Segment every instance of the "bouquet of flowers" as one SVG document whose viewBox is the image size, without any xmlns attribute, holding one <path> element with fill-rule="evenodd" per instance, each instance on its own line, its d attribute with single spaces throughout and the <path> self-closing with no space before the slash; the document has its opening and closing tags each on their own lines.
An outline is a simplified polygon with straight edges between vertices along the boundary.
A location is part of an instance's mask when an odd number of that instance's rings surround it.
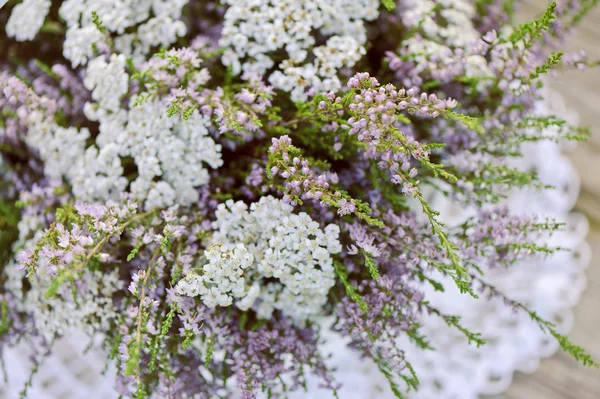
<svg viewBox="0 0 600 399">
<path fill-rule="evenodd" d="M 399 340 L 407 337 L 424 350 L 433 349 L 421 329 L 423 315 L 433 315 L 465 335 L 474 346 L 486 344 L 480 333 L 466 329 L 458 317 L 435 308 L 423 293 L 424 284 L 443 292 L 442 274 L 466 296 L 502 298 L 508 306 L 526 313 L 566 351 L 585 365 L 598 366 L 592 358 L 526 305 L 510 298 L 483 278 L 489 268 L 509 268 L 524 258 L 549 255 L 562 248 L 545 245 L 539 238 L 563 228 L 561 221 L 511 213 L 501 204 L 510 189 L 550 187 L 532 172 L 508 166 L 507 159 L 521 156 L 522 142 L 586 139 L 588 131 L 556 116 L 536 114 L 534 104 L 543 98 L 544 75 L 597 64 L 583 55 L 555 51 L 565 34 L 585 16 L 596 0 L 559 0 L 535 20 L 517 26 L 513 21 L 517 0 L 293 0 L 63 0 L 9 0 L 0 13 L 5 30 L 0 38 L 0 349 L 25 341 L 31 349 L 32 377 L 57 338 L 78 330 L 101 337 L 108 360 L 118 366 L 115 388 L 123 397 L 173 398 L 284 397 L 305 387 L 310 373 L 335 395 L 339 386 L 322 345 L 323 328 L 330 328 L 381 370 L 398 399 L 420 384 Z M 474 214 L 460 225 L 445 225 L 429 199 L 441 194 Z M 26 398 L 31 377 L 21 393 Z"/>
</svg>

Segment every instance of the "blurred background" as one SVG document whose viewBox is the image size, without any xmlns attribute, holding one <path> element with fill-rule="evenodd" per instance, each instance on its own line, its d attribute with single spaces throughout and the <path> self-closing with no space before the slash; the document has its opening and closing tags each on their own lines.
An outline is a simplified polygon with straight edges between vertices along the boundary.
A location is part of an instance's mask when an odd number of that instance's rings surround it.
<svg viewBox="0 0 600 399">
<path fill-rule="evenodd" d="M 561 74 L 559 78 L 551 82 L 550 87 L 560 93 L 564 98 L 568 108 L 577 112 L 580 118 L 580 124 L 592 127 L 593 136 L 589 141 L 579 144 L 569 155 L 581 178 L 581 192 L 575 211 L 583 213 L 589 218 L 590 229 L 587 241 L 592 249 L 592 261 L 586 272 L 587 286 L 579 304 L 574 308 L 574 325 L 569 335 L 572 341 L 582 346 L 591 353 L 596 360 L 600 359 L 600 67 L 581 72 L 577 71 Z M 540 368 L 532 375 L 517 374 L 511 386 L 504 395 L 492 397 L 495 399 L 600 399 L 600 370 L 587 368 L 579 364 L 564 352 L 559 351 L 552 357 L 542 360 Z M 600 60 L 600 7 L 596 7 L 584 20 L 575 34 L 568 38 L 565 51 L 585 50 L 590 60 Z M 547 0 L 525 0 L 520 9 L 519 18 L 524 21 L 541 13 L 547 5 Z"/>
</svg>

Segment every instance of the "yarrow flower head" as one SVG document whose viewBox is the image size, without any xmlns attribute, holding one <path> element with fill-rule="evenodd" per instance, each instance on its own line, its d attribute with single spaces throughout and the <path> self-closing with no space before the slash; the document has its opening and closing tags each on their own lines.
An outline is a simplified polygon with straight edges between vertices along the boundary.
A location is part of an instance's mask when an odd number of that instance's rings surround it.
<svg viewBox="0 0 600 399">
<path fill-rule="evenodd" d="M 247 310 L 253 303 L 258 293 L 258 284 L 254 284 L 248 288 L 243 277 L 244 271 L 252 265 L 254 258 L 246 249 L 243 244 L 238 244 L 232 251 L 228 251 L 226 247 L 222 245 L 211 246 L 205 253 L 208 264 L 201 267 L 200 275 L 192 272 L 177 284 L 177 294 L 193 297 L 199 295 L 205 305 L 212 308 L 218 305 L 225 307 L 231 305 L 234 298 L 239 299 L 237 306 L 243 310 Z"/>
<path fill-rule="evenodd" d="M 6 33 L 9 37 L 13 37 L 19 41 L 33 40 L 42 26 L 47 15 L 50 9 L 51 3 L 49 0 L 25 0 L 16 6 L 15 7 L 6 25 Z"/>
<path fill-rule="evenodd" d="M 229 201 L 217 208 L 217 218 L 213 225 L 215 232 L 210 242 L 232 247 L 249 252 L 254 261 L 245 273 L 248 287 L 255 287 L 253 295 L 257 302 L 256 309 L 259 318 L 269 318 L 276 309 L 281 311 L 297 322 L 301 322 L 320 313 L 321 308 L 327 300 L 327 295 L 334 283 L 334 276 L 331 255 L 340 253 L 341 246 L 338 240 L 340 230 L 336 225 L 330 224 L 323 230 L 306 213 L 292 214 L 292 207 L 282 201 L 269 196 L 250 206 L 250 211 L 244 203 Z M 255 283 L 264 279 L 274 279 L 258 292 Z M 247 298 L 243 306 L 248 307 L 254 304 Z"/>
</svg>

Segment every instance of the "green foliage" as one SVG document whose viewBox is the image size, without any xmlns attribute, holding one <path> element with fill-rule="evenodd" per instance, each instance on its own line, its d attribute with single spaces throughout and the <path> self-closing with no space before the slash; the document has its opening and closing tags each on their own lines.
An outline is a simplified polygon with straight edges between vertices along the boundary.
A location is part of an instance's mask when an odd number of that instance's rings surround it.
<svg viewBox="0 0 600 399">
<path fill-rule="evenodd" d="M 420 348 L 426 350 L 434 350 L 435 348 L 431 346 L 431 345 L 425 336 L 419 334 L 419 327 L 420 326 L 416 325 L 410 330 L 406 332 L 410 340 L 416 345 Z"/>
<path fill-rule="evenodd" d="M 154 341 L 150 350 L 150 358 L 149 369 L 151 372 L 155 370 L 158 351 L 160 350 L 162 343 L 165 339 L 173 323 L 174 317 L 177 311 L 177 307 L 176 304 L 172 303 L 169 311 L 165 317 L 162 323 L 160 333 L 156 337 Z"/>
<path fill-rule="evenodd" d="M 387 11 L 393 11 L 396 7 L 395 0 L 381 0 L 381 4 L 385 7 Z"/>
<path fill-rule="evenodd" d="M 121 344 L 123 336 L 120 332 L 117 332 L 117 333 L 110 347 L 109 358 L 110 359 L 116 359 L 119 353 L 119 345 Z"/>
<path fill-rule="evenodd" d="M 530 48 L 535 38 L 541 37 L 544 31 L 548 31 L 556 17 L 556 9 L 557 5 L 556 2 L 551 2 L 542 16 L 522 24 L 512 32 L 508 39 L 510 42 L 515 43 L 522 41 L 525 43 L 525 48 Z"/>
<path fill-rule="evenodd" d="M 363 251 L 365 261 L 365 265 L 368 270 L 370 274 L 372 279 L 377 280 L 380 278 L 377 266 L 375 263 L 371 254 L 365 251 Z"/>
<path fill-rule="evenodd" d="M 551 52 L 544 64 L 537 66 L 535 72 L 532 72 L 529 77 L 532 80 L 539 78 L 542 74 L 546 74 L 551 68 L 559 64 L 564 54 L 563 52 Z"/>
<path fill-rule="evenodd" d="M 495 5 L 496 0 L 475 0 L 475 6 L 478 14 L 482 15 L 487 12 L 490 6 Z M 515 8 L 515 4 L 516 0 L 502 0 L 502 8 L 506 13 L 508 17 L 508 22 L 512 22 L 514 16 Z"/>
<path fill-rule="evenodd" d="M 375 363 L 384 377 L 386 378 L 395 397 L 399 399 L 404 399 L 403 389 L 398 384 L 395 379 L 396 373 L 380 353 L 376 353 L 373 357 Z M 405 383 L 408 391 L 412 390 L 417 390 L 420 382 L 411 364 L 405 360 L 405 366 L 408 370 L 409 374 L 399 374 L 399 376 Z"/>
<path fill-rule="evenodd" d="M 404 399 L 405 397 L 402 390 L 394 379 L 394 375 L 389 366 L 380 358 L 378 359 L 374 359 L 375 363 L 382 374 L 387 380 L 391 390 L 395 397 L 399 399 Z"/>
<path fill-rule="evenodd" d="M 428 276 L 420 269 L 419 269 L 414 272 L 416 277 L 422 282 L 427 282 L 433 287 L 435 291 L 441 292 L 445 292 L 445 289 L 442 283 Z"/>
<path fill-rule="evenodd" d="M 474 298 L 479 298 L 469 285 L 469 273 L 467 269 L 461 262 L 456 252 L 458 248 L 456 244 L 450 241 L 448 235 L 444 229 L 444 224 L 438 220 L 440 213 L 432 208 L 423 198 L 421 193 L 417 192 L 416 197 L 420 204 L 423 212 L 427 217 L 433 233 L 437 236 L 440 242 L 439 246 L 446 254 L 450 263 L 449 265 L 445 263 L 429 260 L 430 265 L 434 267 L 443 273 L 445 273 L 451 277 L 459 289 L 461 293 L 467 293 Z"/>
<path fill-rule="evenodd" d="M 170 117 L 180 113 L 181 111 L 181 107 L 177 102 L 173 102 L 167 109 L 167 116 Z"/>
<path fill-rule="evenodd" d="M 38 373 L 40 365 L 39 361 L 34 361 L 34 365 L 31 371 L 27 380 L 24 385 L 23 389 L 20 391 L 19 396 L 20 399 L 25 399 L 27 398 L 27 394 L 28 388 L 32 387 L 33 377 Z"/>
<path fill-rule="evenodd" d="M 478 348 L 483 345 L 485 345 L 487 341 L 483 339 L 481 333 L 476 333 L 472 332 L 461 325 L 460 323 L 461 317 L 453 315 L 448 315 L 444 314 L 436 308 L 432 307 L 428 301 L 422 301 L 421 303 L 427 310 L 429 314 L 434 314 L 443 319 L 449 327 L 452 327 L 463 333 L 467 339 L 469 344 L 474 343 Z"/>
<path fill-rule="evenodd" d="M 35 59 L 34 62 L 37 67 L 49 76 L 55 79 L 60 79 L 60 76 L 55 73 L 47 64 L 42 61 L 38 59 Z"/>
<path fill-rule="evenodd" d="M 134 376 L 138 375 L 141 352 L 141 344 L 135 340 L 128 346 L 129 359 L 126 361 L 124 375 L 127 376 Z"/>
<path fill-rule="evenodd" d="M 47 299 L 54 296 L 57 292 L 60 287 L 64 282 L 68 280 L 68 271 L 64 270 L 60 270 L 57 276 L 57 277 L 52 280 L 50 285 L 47 289 L 44 295 L 46 299 Z"/>
<path fill-rule="evenodd" d="M 149 96 L 151 95 L 144 93 L 135 97 L 135 98 L 132 104 L 132 107 L 136 107 L 141 105 L 147 100 L 151 97 Z"/>
<path fill-rule="evenodd" d="M 8 311 L 8 302 L 4 300 L 0 302 L 0 336 L 7 332 L 9 328 Z"/>
<path fill-rule="evenodd" d="M 12 255 L 12 246 L 18 237 L 18 232 L 17 227 L 20 217 L 20 211 L 15 202 L 8 200 L 0 200 L 0 265 L 4 265 L 9 260 Z M 0 189 L 2 183 L 0 180 Z"/>
<path fill-rule="evenodd" d="M 192 330 L 185 330 L 185 337 L 181 345 L 184 350 L 187 349 L 192 342 L 195 337 L 195 335 Z"/>
<path fill-rule="evenodd" d="M 539 327 L 542 331 L 551 335 L 555 338 L 563 350 L 584 366 L 596 368 L 600 368 L 600 366 L 585 349 L 571 342 L 568 337 L 558 332 L 555 324 L 540 317 L 537 313 L 518 301 L 513 300 L 500 291 L 495 287 L 488 283 L 474 276 L 473 276 L 483 288 L 493 295 L 500 297 L 505 303 L 510 304 L 513 308 L 521 310 L 527 313 L 530 317 Z"/>
<path fill-rule="evenodd" d="M 65 32 L 65 30 L 64 25 L 59 22 L 46 19 L 43 24 L 39 31 L 41 32 L 39 33 L 44 33 L 54 35 L 59 35 L 64 36 Z"/>
<path fill-rule="evenodd" d="M 107 34 L 107 29 L 100 20 L 100 19 L 96 11 L 92 11 L 92 22 L 101 33 L 106 34 Z"/>
<path fill-rule="evenodd" d="M 364 313 L 368 313 L 368 306 L 362 297 L 358 292 L 358 289 L 352 283 L 348 281 L 348 277 L 347 270 L 344 264 L 339 261 L 335 260 L 333 262 L 335 273 L 339 280 L 342 284 L 345 289 L 346 295 L 355 302 L 359 305 L 360 310 Z"/>
<path fill-rule="evenodd" d="M 488 140 L 478 150 L 498 157 L 517 156 L 521 156 L 520 148 L 523 143 L 531 142 L 546 141 L 559 142 L 567 140 L 572 141 L 586 141 L 591 135 L 589 127 L 574 126 L 565 121 L 554 116 L 544 116 L 542 117 L 526 117 L 508 128 L 500 130 L 496 130 L 488 132 Z M 509 133 L 505 129 L 510 129 Z"/>
<path fill-rule="evenodd" d="M 463 124 L 468 128 L 480 134 L 484 134 L 484 130 L 477 118 L 470 116 L 454 112 L 447 112 L 442 114 L 446 119 L 450 119 L 455 120 Z"/>
<path fill-rule="evenodd" d="M 522 142 L 531 141 L 536 141 L 546 139 L 558 142 L 563 140 L 580 141 L 588 140 L 591 135 L 589 127 L 572 126 L 566 121 L 553 116 L 544 116 L 542 117 L 527 117 L 516 124 L 516 127 L 520 129 L 533 129 L 539 131 L 541 131 L 546 128 L 551 127 L 556 129 L 556 134 L 551 136 L 531 136 L 521 135 L 517 136 Z"/>
<path fill-rule="evenodd" d="M 212 336 L 209 336 L 207 339 L 206 356 L 204 365 L 206 369 L 207 368 L 209 367 L 210 363 L 214 350 L 214 342 Z"/>
<path fill-rule="evenodd" d="M 129 262 L 134 259 L 137 254 L 142 246 L 143 246 L 143 241 L 140 240 L 131 251 L 128 255 L 127 257 L 127 261 Z"/>
<path fill-rule="evenodd" d="M 306 149 L 320 154 L 325 154 L 333 160 L 340 160 L 353 156 L 361 146 L 356 141 L 356 139 L 345 134 L 340 134 L 339 130 L 326 129 L 325 127 L 334 123 L 340 126 L 344 126 L 348 121 L 337 113 L 343 111 L 343 103 L 347 100 L 345 95 L 341 103 L 331 102 L 326 96 L 319 94 L 312 101 L 304 103 L 296 103 L 297 110 L 296 118 L 284 124 L 288 131 L 282 132 L 282 134 L 291 134 L 295 130 L 301 130 L 302 134 L 294 135 L 294 140 L 298 142 Z M 341 148 L 337 151 L 332 144 L 337 141 L 341 144 Z M 318 106 L 323 101 L 329 105 L 324 109 Z"/>
<path fill-rule="evenodd" d="M 167 109 L 167 117 L 171 117 L 175 115 L 181 114 L 182 119 L 187 121 L 193 113 L 197 108 L 196 106 L 188 106 L 184 108 L 176 101 L 173 101 Z M 241 125 L 237 124 L 236 130 L 242 131 L 243 129 Z"/>
<path fill-rule="evenodd" d="M 553 186 L 545 184 L 540 181 L 535 173 L 523 172 L 519 169 L 500 164 L 485 163 L 475 172 L 461 176 L 467 181 L 473 185 L 473 193 L 478 203 L 497 203 L 501 200 L 507 198 L 507 193 L 510 188 L 531 188 L 540 190 L 553 188 Z M 469 192 L 460 187 L 454 187 L 455 190 L 469 196 Z"/>
</svg>

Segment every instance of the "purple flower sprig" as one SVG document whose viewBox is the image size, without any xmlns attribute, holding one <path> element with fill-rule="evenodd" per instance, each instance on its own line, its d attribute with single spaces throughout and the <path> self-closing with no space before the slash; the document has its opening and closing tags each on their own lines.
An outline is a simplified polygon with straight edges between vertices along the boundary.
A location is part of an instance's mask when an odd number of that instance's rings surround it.
<svg viewBox="0 0 600 399">
<path fill-rule="evenodd" d="M 381 276 L 380 280 L 362 280 L 358 286 L 357 291 L 366 305 L 365 306 L 349 297 L 345 297 L 335 308 L 336 320 L 333 328 L 343 335 L 351 338 L 351 345 L 362 351 L 374 360 L 380 368 L 384 367 L 389 370 L 391 374 L 398 375 L 414 388 L 418 383 L 410 365 L 404 356 L 404 351 L 396 345 L 397 338 L 405 334 L 414 335 L 420 324 L 420 311 L 416 304 L 422 300 L 422 293 L 413 289 L 402 280 Z M 394 382 L 386 375 L 391 385 Z M 405 374 L 408 369 L 408 375 Z"/>
<path fill-rule="evenodd" d="M 560 247 L 551 247 L 547 245 L 539 245 L 539 239 L 544 235 L 550 235 L 562 229 L 565 225 L 550 218 L 543 220 L 534 215 L 511 215 L 506 207 L 500 207 L 483 211 L 477 216 L 469 219 L 458 227 L 456 236 L 460 241 L 460 252 L 463 258 L 473 269 L 481 272 L 482 265 L 492 268 L 506 268 L 522 260 L 537 255 L 546 256 L 564 249 Z"/>
<path fill-rule="evenodd" d="M 458 121 L 471 129 L 483 134 L 483 129 L 476 118 L 452 111 L 459 105 L 457 100 L 451 98 L 443 99 L 438 98 L 435 94 L 421 93 L 415 88 L 407 89 L 398 89 L 392 84 L 381 86 L 377 79 L 365 72 L 356 74 L 348 81 L 347 86 L 352 90 L 346 95 L 350 97 L 348 108 L 353 119 L 348 121 L 351 128 L 348 134 L 358 134 L 359 140 L 375 141 L 377 144 L 380 137 L 385 137 L 390 129 L 397 121 L 411 123 L 402 113 L 403 112 L 425 119 L 434 119 L 440 116 Z"/>
<path fill-rule="evenodd" d="M 207 78 L 201 82 L 192 81 L 169 89 L 168 101 L 170 105 L 167 111 L 169 116 L 179 114 L 186 120 L 197 109 L 206 117 L 213 118 L 219 133 L 225 135 L 230 139 L 237 141 L 249 141 L 256 137 L 262 137 L 265 122 L 272 123 L 280 120 L 279 109 L 271 104 L 275 95 L 272 87 L 264 83 L 260 76 L 253 74 L 247 74 L 243 76 L 245 82 L 225 89 L 218 87 L 214 89 L 204 87 L 210 76 L 207 72 L 201 76 Z M 150 94 L 142 93 L 139 98 L 141 102 Z"/>
<path fill-rule="evenodd" d="M 3 96 L 0 96 L 0 105 L 5 106 L 11 106 L 21 105 L 25 106 L 28 112 L 32 112 L 38 110 L 43 112 L 46 117 L 53 117 L 58 108 L 56 101 L 45 96 L 39 96 L 20 79 L 5 72 L 0 73 L 0 92 Z"/>
<path fill-rule="evenodd" d="M 338 215 L 342 216 L 352 214 L 375 226 L 383 227 L 383 223 L 369 215 L 373 212 L 368 204 L 353 198 L 344 191 L 330 188 L 329 180 L 325 174 L 317 175 L 310 166 L 309 161 L 303 158 L 301 150 L 293 146 L 288 136 L 283 136 L 278 139 L 272 137 L 272 145 L 269 149 L 269 162 L 267 168 L 268 177 L 272 179 L 277 176 L 285 179 L 282 188 L 285 193 L 283 200 L 292 204 L 302 204 L 304 200 L 312 200 L 318 202 L 321 206 L 337 208 Z"/>
<path fill-rule="evenodd" d="M 481 128 L 475 118 L 450 111 L 458 105 L 453 99 L 441 100 L 434 94 L 423 93 L 419 95 L 415 89 L 406 90 L 402 89 L 398 90 L 392 85 L 380 86 L 377 80 L 366 73 L 360 73 L 349 79 L 348 86 L 352 89 L 342 98 L 338 97 L 328 101 L 322 101 L 323 108 L 334 107 L 338 104 L 344 104 L 349 117 L 342 129 L 346 129 L 349 136 L 355 136 L 360 144 L 364 145 L 366 157 L 377 161 L 380 168 L 388 171 L 394 184 L 404 183 L 405 194 L 414 195 L 413 187 L 419 183 L 414 179 L 419 173 L 416 167 L 418 165 L 432 173 L 434 177 L 440 177 L 452 182 L 456 181 L 456 177 L 447 172 L 442 164 L 431 162 L 430 154 L 433 149 L 443 148 L 445 144 L 433 143 L 420 143 L 413 136 L 402 131 L 402 123 L 410 125 L 410 121 L 402 112 L 426 118 L 435 118 L 441 115 L 447 118 L 458 120 L 478 131 Z"/>
<path fill-rule="evenodd" d="M 256 391 L 260 390 L 264 392 L 268 390 L 275 395 L 280 395 L 287 391 L 301 388 L 306 382 L 303 365 L 311 366 L 311 372 L 319 378 L 325 387 L 335 392 L 339 386 L 333 379 L 318 349 L 318 335 L 312 327 L 302 328 L 293 325 L 289 320 L 276 315 L 270 322 L 253 329 L 243 329 L 239 327 L 239 322 L 232 323 L 231 328 L 232 339 L 227 340 L 224 347 L 215 346 L 216 350 L 225 349 L 228 358 L 233 359 L 232 371 L 238 376 L 238 385 L 242 393 L 242 398 L 256 398 Z M 290 355 L 296 360 L 295 365 L 283 360 Z M 282 379 L 283 375 L 288 377 L 287 382 Z"/>
<path fill-rule="evenodd" d="M 414 114 L 428 115 L 432 118 L 437 116 L 456 105 L 452 100 L 440 100 L 436 97 L 423 94 L 419 97 L 405 91 L 397 91 L 392 84 L 382 88 L 375 78 L 370 77 L 368 73 L 359 73 L 349 80 L 348 86 L 358 91 L 347 94 L 344 99 L 331 99 L 334 104 L 348 104 L 349 112 L 357 117 L 348 120 L 350 124 L 349 134 L 357 134 L 359 140 L 369 148 L 378 152 L 382 142 L 388 144 L 385 148 L 410 156 L 429 168 L 436 177 L 441 176 L 453 182 L 457 178 L 444 170 L 442 165 L 430 163 L 427 150 L 435 148 L 435 144 L 425 147 L 412 141 L 394 128 L 397 111 L 411 108 Z M 396 176 L 395 184 L 402 183 L 404 193 L 417 199 L 429 221 L 433 234 L 439 239 L 439 246 L 446 254 L 450 265 L 437 264 L 452 277 L 461 291 L 477 297 L 469 286 L 468 270 L 461 263 L 457 253 L 458 247 L 449 238 L 444 226 L 439 220 L 439 212 L 434 210 L 424 198 L 418 187 L 419 183 L 414 172 L 405 173 L 399 172 Z M 285 135 L 285 141 L 274 139 L 271 154 L 278 154 L 278 158 L 271 157 L 273 165 L 272 174 L 280 173 L 286 180 L 291 178 L 285 186 L 287 192 L 299 196 L 304 190 L 312 188 L 311 181 L 303 175 L 296 177 L 298 170 L 293 164 L 301 165 L 301 158 L 294 154 L 290 154 L 288 149 L 291 145 L 291 140 Z M 469 122 L 469 117 L 449 111 L 448 117 L 459 115 Z M 399 170 L 391 165 L 393 171 Z M 296 154 L 301 155 L 299 149 Z"/>
<path fill-rule="evenodd" d="M 141 288 L 139 294 L 139 304 L 136 319 L 137 317 L 135 336 L 135 340 L 131 340 L 131 346 L 127 349 L 130 355 L 129 359 L 125 362 L 124 376 L 135 376 L 139 385 L 141 384 L 140 369 L 140 364 L 142 348 L 142 325 L 144 318 L 148 318 L 146 308 L 154 304 L 158 307 L 158 302 L 154 302 L 146 296 L 148 283 L 149 279 L 152 275 L 152 268 L 158 263 L 164 263 L 164 258 L 157 258 L 161 252 L 161 247 L 157 246 L 148 265 L 148 269 L 143 272 L 143 280 L 141 284 Z"/>
<path fill-rule="evenodd" d="M 28 272 L 27 277 L 32 278 L 37 272 L 39 267 L 43 267 L 46 273 L 56 277 L 56 281 L 45 294 L 49 296 L 56 292 L 60 284 L 85 268 L 91 260 L 106 260 L 106 255 L 100 252 L 111 238 L 120 236 L 131 224 L 151 216 L 154 212 L 137 213 L 137 203 L 129 201 L 123 205 L 111 204 L 104 205 L 77 203 L 74 206 L 70 203 L 57 210 L 57 221 L 52 223 L 44 235 L 36 244 L 35 249 L 22 251 L 19 255 L 20 264 Z M 69 222 L 70 226 L 60 223 L 61 219 Z"/>
<path fill-rule="evenodd" d="M 222 92 L 222 95 L 212 104 L 221 135 L 228 132 L 244 137 L 247 140 L 263 128 L 263 123 L 262 119 L 271 120 L 280 120 L 276 110 L 272 105 L 272 101 L 275 95 L 272 87 L 265 84 L 259 75 L 251 74 L 245 74 L 243 77 L 248 83 L 241 86 L 241 90 L 232 95 Z"/>
</svg>

